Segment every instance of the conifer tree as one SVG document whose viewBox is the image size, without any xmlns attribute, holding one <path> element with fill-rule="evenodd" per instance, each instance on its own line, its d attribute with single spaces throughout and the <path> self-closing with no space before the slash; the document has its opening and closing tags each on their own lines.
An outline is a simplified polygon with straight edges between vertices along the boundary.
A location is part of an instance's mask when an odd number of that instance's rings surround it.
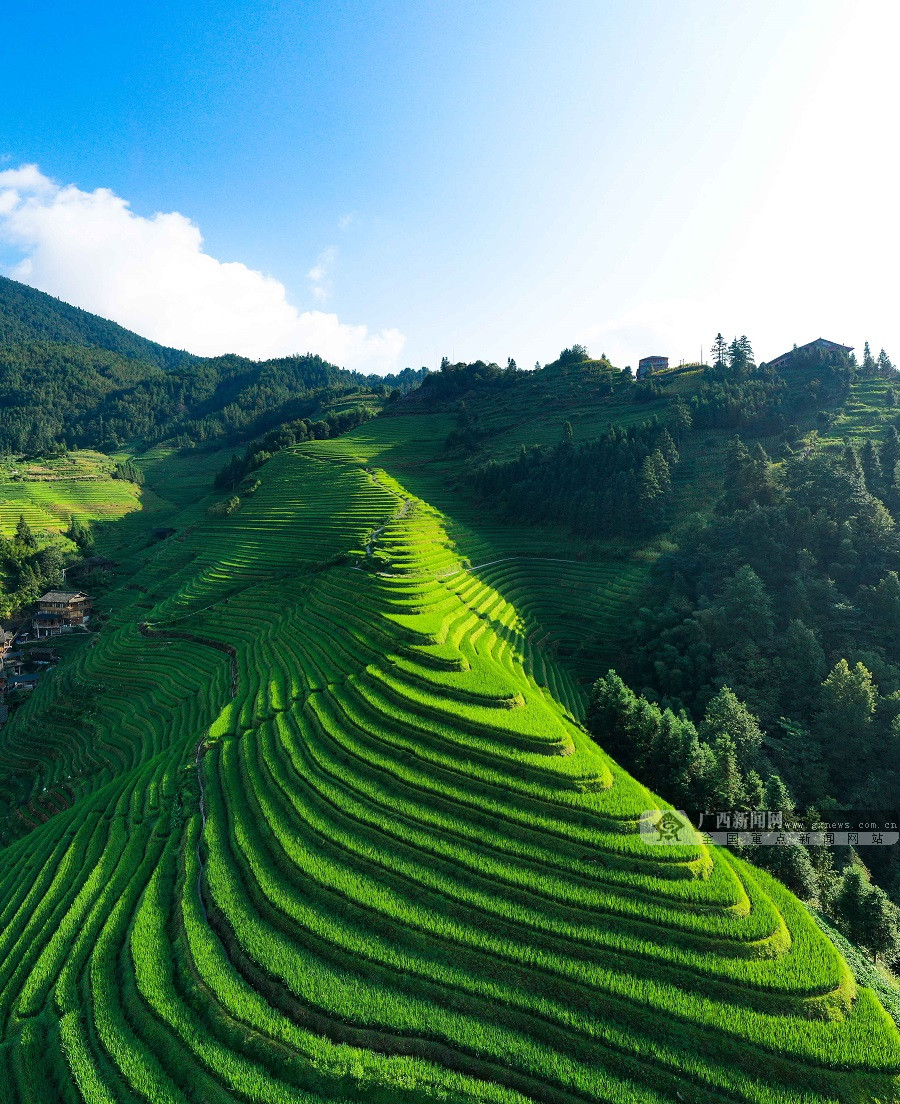
<svg viewBox="0 0 900 1104">
<path fill-rule="evenodd" d="M 872 721 L 877 701 L 877 694 L 870 671 L 860 661 L 852 668 L 843 657 L 834 667 L 822 685 L 818 726 L 826 756 L 830 762 L 835 783 L 842 789 L 846 789 L 847 775 L 851 775 L 859 762 L 867 757 L 873 734 Z"/>
<path fill-rule="evenodd" d="M 790 813 L 794 811 L 795 804 L 786 786 L 781 778 L 777 773 L 773 773 L 766 780 L 764 792 L 765 809 Z"/>
<path fill-rule="evenodd" d="M 873 441 L 867 439 L 860 453 L 860 458 L 867 488 L 871 494 L 878 495 L 882 492 L 883 476 L 881 462 L 878 449 Z"/>
<path fill-rule="evenodd" d="M 20 542 L 25 548 L 35 548 L 37 545 L 37 541 L 23 514 L 21 514 L 16 528 L 16 540 Z"/>
<path fill-rule="evenodd" d="M 896 426 L 890 426 L 880 449 L 880 461 L 883 474 L 886 479 L 890 479 L 893 474 L 900 459 L 900 435 Z"/>
<path fill-rule="evenodd" d="M 699 728 L 699 736 L 715 747 L 722 737 L 727 736 L 731 741 L 735 752 L 741 762 L 749 763 L 755 757 L 762 745 L 763 735 L 756 717 L 751 713 L 728 686 L 722 688 L 710 702 L 705 712 L 703 721 Z"/>
<path fill-rule="evenodd" d="M 715 762 L 712 778 L 712 796 L 715 801 L 715 809 L 723 811 L 746 809 L 748 805 L 747 794 L 739 764 L 737 749 L 733 738 L 727 733 L 721 733 L 712 746 Z"/>
<path fill-rule="evenodd" d="M 827 672 L 827 663 L 825 653 L 812 629 L 802 620 L 795 618 L 790 621 L 781 639 L 778 660 L 786 697 L 783 704 L 794 714 L 799 710 L 810 708 L 815 700 L 817 691 Z"/>
<path fill-rule="evenodd" d="M 900 914 L 880 887 L 873 886 L 862 869 L 854 864 L 846 870 L 834 900 L 834 910 L 842 927 L 849 938 L 871 952 L 876 962 L 879 955 L 890 956 L 896 952 L 900 938 Z"/>
<path fill-rule="evenodd" d="M 688 405 L 680 395 L 671 403 L 672 418 L 670 424 L 676 442 L 680 444 L 685 434 L 691 430 L 693 419 Z"/>
</svg>

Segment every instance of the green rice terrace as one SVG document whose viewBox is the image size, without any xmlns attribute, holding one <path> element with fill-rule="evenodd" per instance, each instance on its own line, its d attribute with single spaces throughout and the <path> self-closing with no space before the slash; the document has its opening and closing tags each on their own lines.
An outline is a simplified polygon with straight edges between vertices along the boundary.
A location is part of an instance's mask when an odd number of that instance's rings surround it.
<svg viewBox="0 0 900 1104">
<path fill-rule="evenodd" d="M 112 477 L 113 460 L 99 453 L 83 449 L 57 459 L 36 462 L 5 460 L 0 461 L 0 536 L 12 536 L 21 515 L 37 533 L 56 535 L 66 528 L 73 517 L 83 521 L 113 520 L 141 508 L 140 489 L 132 482 Z"/>
<path fill-rule="evenodd" d="M 858 979 L 808 910 L 774 877 L 699 839 L 653 848 L 639 837 L 641 813 L 662 803 L 603 753 L 582 728 L 585 699 L 576 661 L 564 664 L 548 644 L 571 638 L 580 618 L 614 622 L 624 597 L 639 590 L 646 566 L 638 559 L 562 559 L 539 530 L 479 523 L 474 508 L 452 498 L 440 467 L 425 463 L 451 422 L 443 413 L 377 419 L 335 440 L 309 442 L 273 456 L 257 473 L 260 485 L 229 517 L 208 516 L 210 473 L 192 477 L 189 461 L 156 449 L 138 460 L 148 480 L 142 492 L 174 536 L 148 544 L 137 511 L 106 527 L 122 568 L 99 602 L 102 630 L 67 642 L 65 658 L 0 731 L 0 1097 L 3 1104 L 177 1104 L 470 1101 L 554 1104 L 867 1104 L 900 1100 L 900 1032 L 874 991 Z"/>
</svg>

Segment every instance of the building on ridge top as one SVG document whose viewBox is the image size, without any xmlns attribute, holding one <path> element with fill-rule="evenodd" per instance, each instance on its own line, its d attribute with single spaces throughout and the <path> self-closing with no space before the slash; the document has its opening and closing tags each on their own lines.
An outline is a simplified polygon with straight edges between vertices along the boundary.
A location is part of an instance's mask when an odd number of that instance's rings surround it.
<svg viewBox="0 0 900 1104">
<path fill-rule="evenodd" d="M 767 368 L 779 369 L 787 364 L 795 352 L 802 352 L 816 348 L 827 352 L 832 351 L 840 351 L 848 354 L 853 351 L 853 347 L 849 347 L 820 337 L 799 347 L 781 355 L 767 363 Z"/>
<path fill-rule="evenodd" d="M 637 372 L 637 379 L 640 380 L 656 372 L 668 369 L 668 357 L 657 355 L 650 355 L 639 360 Z"/>
</svg>

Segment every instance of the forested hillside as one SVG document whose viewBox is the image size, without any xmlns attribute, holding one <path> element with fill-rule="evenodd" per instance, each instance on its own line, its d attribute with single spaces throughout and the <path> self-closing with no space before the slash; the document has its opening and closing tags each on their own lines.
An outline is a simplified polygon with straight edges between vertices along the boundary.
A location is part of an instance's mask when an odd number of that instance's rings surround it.
<svg viewBox="0 0 900 1104">
<path fill-rule="evenodd" d="M 11 280 L 0 277 L 0 451 L 42 456 L 68 448 L 99 448 L 110 452 L 125 443 L 132 447 L 173 439 L 189 447 L 209 441 L 233 442 L 253 436 L 291 419 L 318 419 L 335 404 L 354 407 L 358 423 L 378 410 L 391 391 L 403 392 L 416 385 L 425 372 L 408 370 L 395 377 L 362 376 L 330 364 L 317 355 L 306 354 L 258 362 L 235 356 L 201 358 L 159 346 L 106 321 Z"/>
<path fill-rule="evenodd" d="M 196 359 L 186 352 L 168 348 L 146 339 L 110 321 L 71 305 L 25 284 L 0 276 L 0 347 L 17 346 L 38 342 L 97 348 L 164 369 L 171 369 L 187 365 Z"/>
</svg>

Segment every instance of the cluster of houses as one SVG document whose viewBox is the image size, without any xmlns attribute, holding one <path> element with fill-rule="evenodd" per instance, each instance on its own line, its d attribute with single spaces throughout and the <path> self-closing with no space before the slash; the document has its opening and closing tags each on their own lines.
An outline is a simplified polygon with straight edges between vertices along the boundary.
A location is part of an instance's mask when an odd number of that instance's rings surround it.
<svg viewBox="0 0 900 1104">
<path fill-rule="evenodd" d="M 92 598 L 84 592 L 53 590 L 46 593 L 40 598 L 32 617 L 30 630 L 23 626 L 16 632 L 0 629 L 0 724 L 5 723 L 8 714 L 5 700 L 7 692 L 15 690 L 29 691 L 34 689 L 42 673 L 58 659 L 52 648 L 45 646 L 48 639 L 87 625 L 92 612 Z M 31 642 L 46 642 L 44 646 L 35 647 Z M 27 650 L 22 646 L 30 644 Z"/>
</svg>

